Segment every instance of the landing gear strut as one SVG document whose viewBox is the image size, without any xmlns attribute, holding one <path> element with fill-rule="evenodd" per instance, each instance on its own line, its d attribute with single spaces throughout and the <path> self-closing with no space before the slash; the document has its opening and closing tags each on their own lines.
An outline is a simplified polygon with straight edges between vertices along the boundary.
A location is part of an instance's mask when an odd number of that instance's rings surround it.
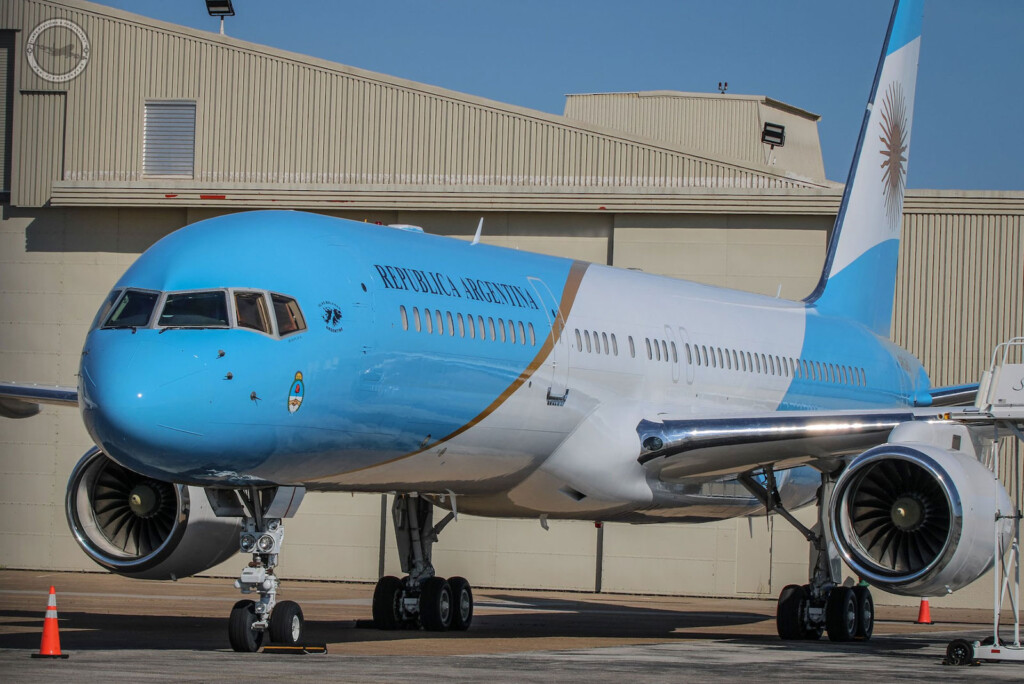
<svg viewBox="0 0 1024 684">
<path fill-rule="evenodd" d="M 252 487 L 238 490 L 208 490 L 211 503 L 217 516 L 241 516 L 243 528 L 239 538 L 240 552 L 252 554 L 252 560 L 242 571 L 234 586 L 244 594 L 258 593 L 259 601 L 244 599 L 237 602 L 230 613 L 228 629 L 229 640 L 233 650 L 241 652 L 255 652 L 260 648 L 268 631 L 271 641 L 281 645 L 295 645 L 301 638 L 304 620 L 301 608 L 293 601 L 277 601 L 277 591 L 281 582 L 274 573 L 283 542 L 284 534 L 283 518 L 293 517 L 304 495 L 304 488 L 278 487 L 263 488 Z"/>
<path fill-rule="evenodd" d="M 446 580 L 436 576 L 431 560 L 432 544 L 437 541 L 438 535 L 455 516 L 452 511 L 436 525 L 432 525 L 433 503 L 415 494 L 400 494 L 395 497 L 392 512 L 402 569 L 408 575 L 402 579 L 392 576 L 381 577 L 377 584 L 373 598 L 373 620 L 376 627 L 383 630 L 420 627 L 431 631 L 464 630 L 469 628 L 473 615 L 473 597 L 470 585 L 464 578 L 456 577 Z"/>
<path fill-rule="evenodd" d="M 824 473 L 817 497 L 818 520 L 811 529 L 799 522 L 782 504 L 773 470 L 769 465 L 763 469 L 763 480 L 747 472 L 738 479 L 765 507 L 767 512 L 777 512 L 800 532 L 810 544 L 809 583 L 804 585 L 788 585 L 780 592 L 776 618 L 778 635 L 785 640 L 818 640 L 826 630 L 831 641 L 847 641 L 855 639 L 870 639 L 873 631 L 874 607 L 870 590 L 865 586 L 845 587 L 839 585 L 841 566 L 834 544 L 824 531 L 828 522 L 824 519 L 834 487 L 834 480 Z"/>
</svg>

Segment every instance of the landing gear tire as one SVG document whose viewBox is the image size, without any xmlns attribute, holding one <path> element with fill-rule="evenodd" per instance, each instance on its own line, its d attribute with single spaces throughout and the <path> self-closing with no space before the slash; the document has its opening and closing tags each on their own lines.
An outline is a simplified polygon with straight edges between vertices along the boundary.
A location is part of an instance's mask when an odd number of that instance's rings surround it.
<svg viewBox="0 0 1024 684">
<path fill-rule="evenodd" d="M 956 639 L 948 644 L 946 654 L 948 664 L 958 666 L 970 665 L 974 660 L 974 648 L 972 643 L 962 639 Z"/>
<path fill-rule="evenodd" d="M 784 640 L 797 640 L 803 638 L 803 627 L 801 614 L 803 605 L 806 601 L 806 591 L 802 586 L 793 584 L 785 586 L 779 595 L 776 618 L 778 636 Z"/>
<path fill-rule="evenodd" d="M 858 614 L 856 597 L 853 590 L 848 587 L 837 586 L 830 592 L 826 608 L 826 627 L 830 641 L 843 642 L 853 639 L 858 627 Z"/>
<path fill-rule="evenodd" d="M 270 638 L 274 643 L 289 646 L 295 646 L 301 638 L 304 620 L 302 611 L 298 604 L 292 601 L 282 601 L 277 603 L 273 609 L 269 623 Z"/>
<path fill-rule="evenodd" d="M 873 598 L 868 587 L 864 586 L 854 586 L 853 590 L 855 601 L 857 616 L 857 625 L 855 633 L 855 638 L 866 640 L 870 640 L 873 632 L 874 616 Z"/>
<path fill-rule="evenodd" d="M 254 600 L 240 600 L 233 606 L 229 620 L 229 640 L 233 650 L 237 652 L 247 652 L 252 653 L 258 651 L 262 644 L 264 635 L 263 631 L 254 630 L 252 626 L 257 621 Z"/>
<path fill-rule="evenodd" d="M 429 631 L 447 631 L 451 626 L 454 607 L 452 597 L 452 591 L 448 582 L 442 578 L 432 577 L 423 582 L 419 601 L 420 621 L 423 627 Z"/>
<path fill-rule="evenodd" d="M 473 618 L 473 594 L 469 583 L 464 577 L 453 577 L 448 580 L 452 598 L 453 608 L 450 630 L 464 631 L 469 629 Z"/>
<path fill-rule="evenodd" d="M 403 619 L 400 604 L 404 588 L 402 580 L 393 576 L 385 576 L 380 578 L 375 588 L 372 605 L 372 613 L 374 625 L 378 630 L 396 630 L 401 624 Z"/>
</svg>

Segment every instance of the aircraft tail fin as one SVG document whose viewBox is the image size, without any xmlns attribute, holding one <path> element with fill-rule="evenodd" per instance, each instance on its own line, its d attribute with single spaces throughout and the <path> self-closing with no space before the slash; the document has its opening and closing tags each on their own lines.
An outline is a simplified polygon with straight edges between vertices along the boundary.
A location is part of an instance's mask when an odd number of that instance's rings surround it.
<svg viewBox="0 0 1024 684">
<path fill-rule="evenodd" d="M 823 313 L 851 318 L 864 324 L 881 336 L 889 337 L 891 323 L 919 50 L 924 0 L 896 0 L 836 222 L 831 237 L 822 276 L 815 290 L 805 301 Z"/>
</svg>

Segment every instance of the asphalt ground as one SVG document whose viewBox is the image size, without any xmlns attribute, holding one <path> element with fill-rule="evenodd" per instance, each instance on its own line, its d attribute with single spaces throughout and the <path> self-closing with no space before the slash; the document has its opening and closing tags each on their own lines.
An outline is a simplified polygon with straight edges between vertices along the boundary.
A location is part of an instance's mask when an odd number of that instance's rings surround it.
<svg viewBox="0 0 1024 684">
<path fill-rule="evenodd" d="M 756 678 L 760 681 L 1024 681 L 1024 664 L 988 663 L 973 667 L 943 666 L 946 644 L 955 637 L 981 638 L 990 632 L 990 612 L 932 608 L 933 626 L 914 625 L 917 609 L 878 607 L 874 638 L 869 642 L 782 642 L 775 634 L 773 601 L 476 589 L 476 612 L 470 632 L 441 634 L 415 630 L 384 632 L 362 626 L 370 617 L 373 585 L 285 580 L 278 597 L 298 601 L 306 615 L 304 642 L 327 644 L 327 655 L 236 654 L 229 649 L 226 616 L 239 596 L 230 579 L 191 578 L 172 583 L 135 581 L 107 574 L 0 571 L 0 680 L 21 682 L 100 681 L 238 681 L 270 676 L 275 681 L 410 682 L 428 679 L 461 682 L 527 682 L 576 681 L 599 682 L 711 681 Z M 61 646 L 67 660 L 31 659 L 39 647 L 49 585 L 56 586 Z"/>
</svg>

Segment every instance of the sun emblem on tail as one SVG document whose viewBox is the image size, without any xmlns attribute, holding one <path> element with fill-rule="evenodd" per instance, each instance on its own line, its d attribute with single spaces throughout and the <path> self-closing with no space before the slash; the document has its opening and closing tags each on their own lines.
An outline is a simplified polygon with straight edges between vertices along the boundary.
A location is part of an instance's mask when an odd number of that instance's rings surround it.
<svg viewBox="0 0 1024 684">
<path fill-rule="evenodd" d="M 882 105 L 881 120 L 882 134 L 880 138 L 884 148 L 879 151 L 883 157 L 881 165 L 883 172 L 883 192 L 886 212 L 891 230 L 895 231 L 898 227 L 901 216 L 903 194 L 905 186 L 908 143 L 908 127 L 906 103 L 902 89 L 898 83 L 892 83 L 886 91 Z"/>
</svg>

